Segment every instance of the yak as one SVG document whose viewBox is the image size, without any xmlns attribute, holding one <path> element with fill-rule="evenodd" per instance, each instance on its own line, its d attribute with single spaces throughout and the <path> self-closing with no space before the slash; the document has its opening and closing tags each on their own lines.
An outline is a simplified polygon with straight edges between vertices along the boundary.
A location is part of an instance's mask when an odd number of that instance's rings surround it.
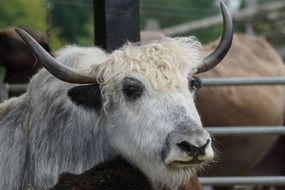
<svg viewBox="0 0 285 190">
<path fill-rule="evenodd" d="M 115 157 L 120 156 L 136 167 L 149 179 L 153 189 L 160 189 L 165 188 L 174 190 L 188 182 L 195 170 L 210 162 L 214 156 L 214 152 L 210 135 L 203 127 L 194 102 L 195 95 L 200 85 L 195 75 L 209 70 L 216 66 L 225 56 L 230 48 L 233 34 L 231 18 L 225 5 L 221 3 L 224 22 L 224 29 L 219 46 L 209 55 L 202 59 L 201 44 L 193 37 L 168 38 L 144 44 L 127 43 L 121 48 L 109 54 L 96 47 L 86 47 L 70 46 L 61 51 L 61 55 L 55 59 L 38 44 L 31 36 L 21 29 L 16 30 L 45 68 L 41 70 L 31 79 L 26 93 L 16 98 L 11 98 L 0 105 L 0 189 L 14 190 L 19 189 L 48 189 L 55 184 L 60 173 L 65 172 L 80 173 L 98 164 Z"/>
</svg>

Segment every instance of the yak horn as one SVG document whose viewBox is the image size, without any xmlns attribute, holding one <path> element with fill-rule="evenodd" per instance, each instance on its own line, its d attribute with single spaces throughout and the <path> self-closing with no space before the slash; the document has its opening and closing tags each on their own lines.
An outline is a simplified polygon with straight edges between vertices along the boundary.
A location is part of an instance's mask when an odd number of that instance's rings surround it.
<svg viewBox="0 0 285 190">
<path fill-rule="evenodd" d="M 96 77 L 88 75 L 87 73 L 80 72 L 59 62 L 54 58 L 44 49 L 39 45 L 37 41 L 32 38 L 28 33 L 23 30 L 19 28 L 15 28 L 16 32 L 18 33 L 38 59 L 41 63 L 43 67 L 44 67 L 53 75 L 57 78 L 63 81 L 70 83 L 84 84 L 89 83 L 97 83 L 96 81 Z"/>
<path fill-rule="evenodd" d="M 221 2 L 220 5 L 223 17 L 223 28 L 224 26 L 222 37 L 217 48 L 209 55 L 203 59 L 203 63 L 198 67 L 196 72 L 194 73 L 196 74 L 208 71 L 215 67 L 225 56 L 229 50 L 232 42 L 233 36 L 233 26 L 231 17 L 229 12 L 227 8 L 223 2 Z"/>
</svg>

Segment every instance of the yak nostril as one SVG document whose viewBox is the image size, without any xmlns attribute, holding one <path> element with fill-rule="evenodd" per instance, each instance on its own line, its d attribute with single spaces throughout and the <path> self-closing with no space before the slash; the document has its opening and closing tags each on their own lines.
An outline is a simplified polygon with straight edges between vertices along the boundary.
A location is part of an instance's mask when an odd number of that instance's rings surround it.
<svg viewBox="0 0 285 190">
<path fill-rule="evenodd" d="M 199 147 L 196 146 L 187 141 L 183 141 L 179 143 L 176 144 L 180 149 L 181 150 L 185 152 L 194 156 L 205 155 L 205 150 L 210 142 L 210 139 L 208 139 L 206 143 L 203 145 Z"/>
<path fill-rule="evenodd" d="M 182 141 L 182 142 L 175 144 L 183 151 L 188 152 L 192 152 L 193 150 L 194 148 L 195 150 L 195 146 L 190 143 L 187 141 Z"/>
</svg>

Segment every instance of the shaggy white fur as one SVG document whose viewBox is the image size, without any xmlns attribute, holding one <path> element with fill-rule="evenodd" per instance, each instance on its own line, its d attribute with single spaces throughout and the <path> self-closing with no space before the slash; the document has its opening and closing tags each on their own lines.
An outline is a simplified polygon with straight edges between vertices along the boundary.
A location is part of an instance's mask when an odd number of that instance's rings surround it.
<svg viewBox="0 0 285 190">
<path fill-rule="evenodd" d="M 135 75 L 141 76 L 148 80 L 154 91 L 155 90 L 168 90 L 179 87 L 179 82 L 177 76 L 182 76 L 184 77 L 195 70 L 201 63 L 201 44 L 197 41 L 195 37 L 182 37 L 178 38 L 165 38 L 159 41 L 153 41 L 142 45 L 138 43 L 139 44 L 128 43 L 120 49 L 112 53 L 108 61 L 92 68 L 92 72 L 96 75 L 100 84 L 114 85 L 114 81 L 120 81 L 131 73 Z M 113 86 L 112 89 L 116 89 Z"/>
</svg>

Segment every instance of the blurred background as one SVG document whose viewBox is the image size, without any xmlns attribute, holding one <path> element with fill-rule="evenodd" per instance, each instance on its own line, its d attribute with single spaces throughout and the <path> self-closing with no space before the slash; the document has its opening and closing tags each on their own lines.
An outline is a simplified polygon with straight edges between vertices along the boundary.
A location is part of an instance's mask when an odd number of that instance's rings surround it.
<svg viewBox="0 0 285 190">
<path fill-rule="evenodd" d="M 11 0 L 9 1 L 0 1 L 0 28 L 4 28 L 10 26 L 27 26 L 46 34 L 53 50 L 55 50 L 67 44 L 93 45 L 93 0 Z M 140 20 L 141 30 L 161 30 L 168 35 L 174 36 L 189 35 L 196 35 L 202 42 L 206 43 L 219 37 L 221 30 L 221 23 L 213 20 L 216 15 L 220 16 L 219 4 L 219 0 L 210 1 L 208 0 L 155 0 L 140 0 Z M 280 46 L 285 43 L 285 8 L 276 5 L 277 0 L 225 0 L 227 4 L 234 16 L 236 32 L 247 32 L 253 34 L 265 36 L 281 51 Z M 181 31 L 176 26 L 187 23 L 188 27 Z M 202 19 L 207 23 L 202 23 L 198 24 L 193 22 L 191 26 L 191 21 L 196 21 Z M 163 30 L 172 27 L 171 31 Z"/>
</svg>

